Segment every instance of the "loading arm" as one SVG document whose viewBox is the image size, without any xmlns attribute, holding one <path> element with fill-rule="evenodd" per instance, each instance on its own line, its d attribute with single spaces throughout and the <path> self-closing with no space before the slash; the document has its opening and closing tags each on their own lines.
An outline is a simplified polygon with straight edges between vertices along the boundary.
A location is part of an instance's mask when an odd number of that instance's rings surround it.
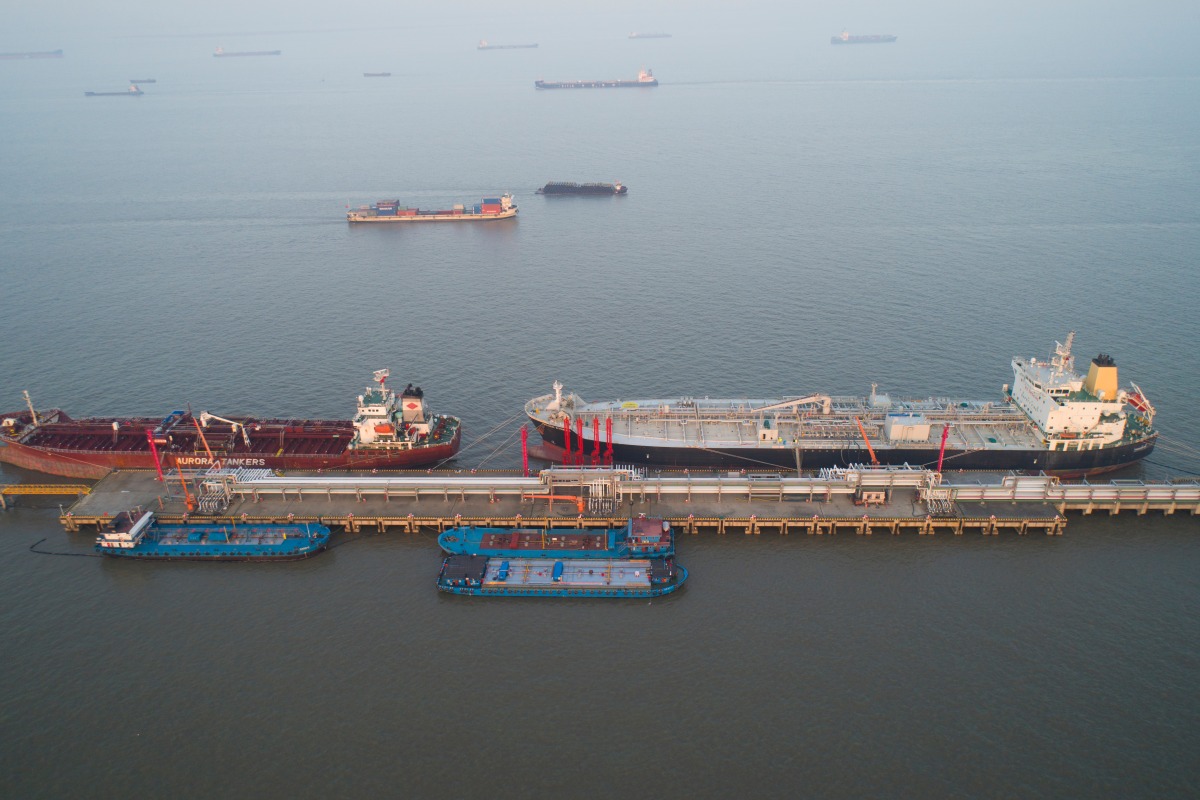
<svg viewBox="0 0 1200 800">
<path fill-rule="evenodd" d="M 808 396 L 792 399 L 778 403 L 753 409 L 754 412 L 761 412 L 792 408 L 802 405 L 813 405 L 820 404 L 821 408 L 821 413 L 827 415 L 831 413 L 832 398 L 822 394 L 814 394 Z"/>
<path fill-rule="evenodd" d="M 240 432 L 246 446 L 250 448 L 250 440 L 245 425 L 241 423 L 214 415 L 206 411 L 202 411 L 199 417 L 201 425 L 207 428 L 209 422 L 214 420 L 226 423 L 232 426 L 235 431 Z"/>
</svg>

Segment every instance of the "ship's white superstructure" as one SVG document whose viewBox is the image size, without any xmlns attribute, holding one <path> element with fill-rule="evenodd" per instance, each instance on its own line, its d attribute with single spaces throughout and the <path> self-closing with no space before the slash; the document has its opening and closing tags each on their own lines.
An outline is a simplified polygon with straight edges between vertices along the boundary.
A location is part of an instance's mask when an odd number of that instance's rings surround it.
<svg viewBox="0 0 1200 800">
<path fill-rule="evenodd" d="M 429 435 L 430 425 L 426 417 L 422 390 L 409 385 L 399 397 L 385 383 L 390 374 L 387 369 L 377 371 L 373 374 L 378 387 L 368 387 L 363 395 L 359 395 L 357 411 L 353 419 L 356 432 L 353 447 L 361 446 L 411 448 L 416 438 Z"/>
<path fill-rule="evenodd" d="M 102 530 L 96 541 L 98 547 L 113 549 L 133 549 L 141 542 L 154 520 L 154 514 L 148 511 L 133 513 L 123 513 L 115 519 L 108 529 Z"/>
<path fill-rule="evenodd" d="M 1011 394 L 1014 402 L 1023 410 L 1045 438 L 1052 450 L 1083 440 L 1090 446 L 1102 446 L 1119 442 L 1125 435 L 1129 413 L 1126 409 L 1130 396 L 1130 390 L 1118 388 L 1117 368 L 1111 357 L 1101 354 L 1091 361 L 1087 377 L 1082 377 L 1075 372 L 1071 351 L 1074 335 L 1071 331 L 1065 343 L 1056 343 L 1056 353 L 1049 363 L 1033 358 L 1013 358 L 1014 381 Z M 1144 409 L 1133 408 L 1134 413 L 1141 413 L 1147 426 L 1152 422 L 1154 412 L 1152 406 Z"/>
</svg>

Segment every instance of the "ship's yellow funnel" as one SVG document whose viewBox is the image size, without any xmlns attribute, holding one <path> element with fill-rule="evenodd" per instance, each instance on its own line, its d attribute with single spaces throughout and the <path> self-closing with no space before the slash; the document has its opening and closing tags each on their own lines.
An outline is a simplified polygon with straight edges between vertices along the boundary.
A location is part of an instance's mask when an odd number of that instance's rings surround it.
<svg viewBox="0 0 1200 800">
<path fill-rule="evenodd" d="M 1118 389 L 1118 381 L 1117 368 L 1111 356 L 1104 354 L 1100 354 L 1091 361 L 1084 385 L 1084 389 L 1089 393 L 1105 401 L 1112 402 L 1116 400 Z"/>
</svg>

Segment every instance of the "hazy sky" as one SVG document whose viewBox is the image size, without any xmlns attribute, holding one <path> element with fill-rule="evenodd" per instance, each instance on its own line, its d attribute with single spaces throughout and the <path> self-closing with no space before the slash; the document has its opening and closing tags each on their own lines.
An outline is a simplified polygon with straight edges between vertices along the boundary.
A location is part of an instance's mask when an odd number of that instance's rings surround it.
<svg viewBox="0 0 1200 800">
<path fill-rule="evenodd" d="M 774 48 L 791 38 L 798 43 L 848 29 L 863 33 L 895 33 L 909 47 L 963 42 L 970 49 L 1012 54 L 1014 64 L 1028 56 L 1092 74 L 1106 65 L 1117 74 L 1200 74 L 1200 50 L 1194 37 L 1200 28 L 1200 3 L 1195 0 L 1152 0 L 1134 3 L 1127 0 L 1052 0 L 1045 2 L 923 0 L 919 2 L 806 0 L 794 2 L 651 2 L 628 0 L 562 2 L 543 0 L 517 0 L 501 3 L 474 0 L 446 3 L 383 0 L 365 5 L 319 0 L 207 0 L 195 3 L 166 3 L 149 0 L 127 0 L 116 4 L 82 0 L 3 1 L 0 5 L 0 51 L 66 47 L 97 38 L 153 35 L 176 36 L 270 32 L 286 37 L 333 31 L 370 37 L 390 31 L 459 28 L 466 37 L 527 30 L 544 37 L 611 27 L 615 30 L 669 30 L 678 37 L 710 37 L 728 42 L 766 40 Z"/>
</svg>

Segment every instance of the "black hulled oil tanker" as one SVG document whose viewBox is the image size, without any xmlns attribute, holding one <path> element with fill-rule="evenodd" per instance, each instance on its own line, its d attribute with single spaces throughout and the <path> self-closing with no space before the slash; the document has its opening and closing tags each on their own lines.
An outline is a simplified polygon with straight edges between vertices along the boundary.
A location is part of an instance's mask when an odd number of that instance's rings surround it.
<svg viewBox="0 0 1200 800">
<path fill-rule="evenodd" d="M 602 88 L 642 88 L 658 86 L 658 82 L 649 69 L 642 69 L 636 80 L 624 80 L 620 79 L 606 80 L 556 81 L 549 81 L 539 80 L 535 81 L 535 89 L 579 89 Z"/>
<path fill-rule="evenodd" d="M 0 54 L 0 60 L 50 59 L 61 59 L 64 54 L 62 49 L 47 51 L 4 52 Z"/>
<path fill-rule="evenodd" d="M 848 44 L 872 44 L 891 43 L 896 41 L 898 37 L 894 35 L 887 34 L 877 35 L 850 35 L 848 31 L 844 31 L 839 35 L 831 37 L 831 44 L 839 45 Z"/>
<path fill-rule="evenodd" d="M 1021 357 L 1011 360 L 1015 380 L 996 401 L 964 401 L 956 399 L 895 400 L 874 390 L 869 397 L 832 396 L 823 394 L 757 399 L 640 399 L 587 402 L 555 382 L 555 393 L 530 400 L 524 409 L 546 443 L 572 457 L 598 455 L 624 463 L 693 467 L 813 469 L 869 463 L 906 464 L 944 469 L 1034 470 L 1070 477 L 1114 470 L 1139 461 L 1152 453 L 1158 434 L 1152 426 L 1155 410 L 1138 386 L 1119 387 L 1116 363 L 1105 354 L 1091 360 L 1085 377 L 1075 373 L 1071 353 L 1073 332 L 1048 361 Z"/>
<path fill-rule="evenodd" d="M 225 51 L 222 47 L 218 47 L 213 54 L 214 57 L 222 58 L 239 57 L 276 56 L 282 55 L 280 50 L 262 51 Z"/>
<path fill-rule="evenodd" d="M 492 44 L 485 40 L 480 40 L 477 46 L 477 50 L 499 50 L 522 49 L 534 49 L 538 48 L 538 43 L 520 44 Z"/>
<path fill-rule="evenodd" d="M 83 96 L 92 97 L 117 96 L 131 96 L 136 97 L 144 95 L 144 93 L 137 84 L 131 84 L 127 90 L 123 91 L 113 91 L 105 92 L 85 91 Z"/>
<path fill-rule="evenodd" d="M 549 195 L 622 195 L 628 193 L 628 188 L 619 182 L 611 183 L 590 183 L 556 182 L 551 181 L 537 190 L 536 194 Z"/>
</svg>

